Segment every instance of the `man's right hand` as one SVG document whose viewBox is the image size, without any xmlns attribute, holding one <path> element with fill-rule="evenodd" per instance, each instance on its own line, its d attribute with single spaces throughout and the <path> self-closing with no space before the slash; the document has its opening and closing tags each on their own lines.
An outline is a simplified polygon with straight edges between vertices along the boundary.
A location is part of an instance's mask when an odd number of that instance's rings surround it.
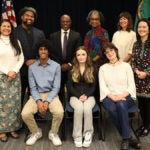
<svg viewBox="0 0 150 150">
<path fill-rule="evenodd" d="M 24 63 L 28 66 L 29 66 L 34 63 L 35 63 L 36 59 L 30 59 L 28 60 Z"/>
<path fill-rule="evenodd" d="M 44 103 L 40 100 L 38 100 L 37 103 L 38 111 L 43 115 L 45 115 L 46 112 L 44 108 Z"/>
</svg>

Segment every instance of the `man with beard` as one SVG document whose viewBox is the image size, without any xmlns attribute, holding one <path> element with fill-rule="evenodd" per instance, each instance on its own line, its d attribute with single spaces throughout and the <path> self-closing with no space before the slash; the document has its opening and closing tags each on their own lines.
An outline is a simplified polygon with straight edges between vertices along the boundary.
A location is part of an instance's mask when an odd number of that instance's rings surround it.
<svg viewBox="0 0 150 150">
<path fill-rule="evenodd" d="M 37 18 L 37 14 L 35 9 L 31 7 L 25 7 L 20 10 L 21 25 L 20 25 L 15 29 L 15 33 L 17 37 L 21 43 L 24 55 L 25 60 L 20 72 L 21 74 L 22 94 L 21 98 L 22 104 L 23 106 L 24 95 L 25 97 L 25 92 L 28 87 L 29 90 L 28 77 L 28 67 L 36 61 L 36 59 L 37 53 L 35 49 L 36 43 L 37 43 L 43 39 L 45 39 L 45 35 L 44 35 L 43 31 L 40 30 L 34 27 L 33 26 L 34 23 L 36 18 Z"/>
</svg>

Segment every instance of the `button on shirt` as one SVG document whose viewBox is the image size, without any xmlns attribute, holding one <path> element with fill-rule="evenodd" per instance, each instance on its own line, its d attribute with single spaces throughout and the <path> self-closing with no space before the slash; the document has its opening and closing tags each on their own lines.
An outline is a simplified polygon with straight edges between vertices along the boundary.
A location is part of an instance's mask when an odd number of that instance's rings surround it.
<svg viewBox="0 0 150 150">
<path fill-rule="evenodd" d="M 39 60 L 34 63 L 34 64 L 29 67 L 29 73 L 28 71 L 29 77 L 29 82 L 31 94 L 34 100 L 36 101 L 43 98 L 40 97 L 40 93 L 46 92 L 50 92 L 50 93 L 46 100 L 49 102 L 51 102 L 58 94 L 60 88 L 61 72 L 60 65 L 54 61 L 50 59 L 48 59 L 48 61 L 46 65 L 44 66 L 41 65 Z"/>
</svg>

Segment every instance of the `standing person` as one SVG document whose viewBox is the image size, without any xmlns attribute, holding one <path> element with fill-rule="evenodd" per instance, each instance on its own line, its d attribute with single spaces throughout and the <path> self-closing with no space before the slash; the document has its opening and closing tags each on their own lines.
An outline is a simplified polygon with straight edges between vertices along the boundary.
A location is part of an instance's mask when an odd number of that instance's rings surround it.
<svg viewBox="0 0 150 150">
<path fill-rule="evenodd" d="M 21 88 L 20 75 L 19 71 L 23 63 L 24 59 L 23 55 L 19 41 L 15 38 L 14 33 L 14 29 L 10 21 L 8 20 L 2 20 L 0 23 L 0 140 L 3 142 L 7 142 L 8 138 L 7 133 L 10 133 L 11 137 L 14 138 L 19 138 L 18 132 L 14 132 L 19 129 L 20 129 L 21 125 L 21 119 L 20 115 L 21 107 Z"/>
<path fill-rule="evenodd" d="M 129 12 L 123 12 L 119 14 L 119 17 L 117 27 L 118 30 L 114 33 L 112 40 L 112 43 L 118 48 L 119 52 L 119 56 L 122 61 L 126 62 L 130 62 L 132 54 L 133 45 L 136 40 L 136 34 L 133 30 L 133 23 L 131 15 Z"/>
<path fill-rule="evenodd" d="M 97 73 L 92 65 L 92 62 L 89 55 L 87 49 L 83 46 L 79 46 L 81 47 L 78 47 L 75 53 L 75 56 L 73 60 L 73 65 L 68 75 L 68 78 L 67 87 L 70 98 L 70 105 L 73 107 L 74 111 L 74 118 L 73 133 L 74 143 L 76 147 L 89 147 L 92 141 L 93 130 L 93 123 L 92 110 L 95 104 L 95 102 L 94 93 L 97 81 Z M 84 117 L 84 123 L 83 132 L 82 134 L 83 119 Z M 84 136 L 84 140 L 82 144 L 82 142 Z"/>
<path fill-rule="evenodd" d="M 92 28 L 91 30 L 87 32 L 84 40 L 84 45 L 88 50 L 90 53 L 90 57 L 91 57 L 93 62 L 96 66 L 98 68 L 103 64 L 102 51 L 103 46 L 107 43 L 108 43 L 109 40 L 108 33 L 103 27 L 102 29 L 102 25 L 104 21 L 104 19 L 103 14 L 97 10 L 92 10 L 88 13 L 87 20 L 89 24 Z"/>
<path fill-rule="evenodd" d="M 36 18 L 37 18 L 37 14 L 35 9 L 31 7 L 25 7 L 21 9 L 20 12 L 21 21 L 22 21 L 20 26 L 19 26 L 15 29 L 15 33 L 17 37 L 21 43 L 25 59 L 24 63 L 21 69 L 21 75 L 22 93 L 22 104 L 23 106 L 24 95 L 25 97 L 25 92 L 28 87 L 29 90 L 28 77 L 28 67 L 36 61 L 36 58 L 37 54 L 35 50 L 35 47 L 36 43 L 43 39 L 45 39 L 45 35 L 44 35 L 43 31 L 40 30 L 34 27 L 33 26 L 34 23 Z"/>
<path fill-rule="evenodd" d="M 66 84 L 67 78 L 67 73 L 71 66 L 72 61 L 74 54 L 75 51 L 77 47 L 81 45 L 82 41 L 79 33 L 74 31 L 71 29 L 71 25 L 72 21 L 70 16 L 66 14 L 65 14 L 60 17 L 60 24 L 61 28 L 60 31 L 58 31 L 54 33 L 50 34 L 50 35 L 49 39 L 51 43 L 51 48 L 52 52 L 51 58 L 57 62 L 61 65 L 61 82 L 60 97 L 61 101 L 63 101 L 64 95 L 64 85 Z"/>
<path fill-rule="evenodd" d="M 107 43 L 104 47 L 104 53 L 106 57 L 106 61 L 107 63 L 101 66 L 99 71 L 100 95 L 100 99 L 103 103 L 105 108 L 110 116 L 115 126 L 120 134 L 122 138 L 122 141 L 120 150 L 127 150 L 129 149 L 129 145 L 134 147 L 135 148 L 141 148 L 141 144 L 137 141 L 131 137 L 129 124 L 128 113 L 128 109 L 129 109 L 135 105 L 133 99 L 136 99 L 136 91 L 133 73 L 131 66 L 127 63 L 120 60 L 118 54 L 118 50 L 115 45 L 111 43 Z"/>
<path fill-rule="evenodd" d="M 136 35 L 137 33 L 137 40 L 135 44 L 134 45 L 133 50 L 132 67 L 134 71 L 135 75 L 136 88 L 139 104 L 140 111 L 143 122 L 143 125 L 137 130 L 139 135 L 142 136 L 147 136 L 150 130 L 150 22 L 146 19 L 142 19 L 138 21 L 137 26 Z"/>
<path fill-rule="evenodd" d="M 38 110 L 41 115 L 45 115 L 48 110 L 52 113 L 52 118 L 53 116 L 51 130 L 49 131 L 48 136 L 49 140 L 51 140 L 54 145 L 57 146 L 61 145 L 62 143 L 57 133 L 58 133 L 59 128 L 63 118 L 63 113 L 64 111 L 61 103 L 59 99 L 58 94 L 60 87 L 61 74 L 60 65 L 54 61 L 50 59 L 49 58 L 50 50 L 49 41 L 47 40 L 43 40 L 38 43 L 37 47 L 39 58 L 35 63 L 29 66 L 29 82 L 31 94 L 31 96 L 25 105 L 22 111 L 22 117 L 27 126 L 32 134 L 26 142 L 27 145 L 33 145 L 36 141 L 42 137 L 42 132 L 40 128 L 39 129 L 37 125 L 34 118 L 34 115 Z"/>
</svg>

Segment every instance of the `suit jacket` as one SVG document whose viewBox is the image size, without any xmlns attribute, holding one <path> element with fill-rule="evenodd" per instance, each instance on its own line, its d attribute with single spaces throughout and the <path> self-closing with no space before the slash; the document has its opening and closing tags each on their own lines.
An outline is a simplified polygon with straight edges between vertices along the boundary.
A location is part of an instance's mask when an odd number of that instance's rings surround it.
<svg viewBox="0 0 150 150">
<path fill-rule="evenodd" d="M 64 60 L 63 61 L 62 53 L 61 38 L 61 31 L 60 31 L 50 34 L 49 39 L 51 43 L 50 55 L 52 59 L 59 63 L 60 64 L 67 63 L 71 63 L 73 58 L 74 54 L 75 51 L 78 46 L 81 46 L 82 42 L 81 38 L 80 33 L 76 32 L 72 30 L 71 29 L 69 35 L 67 45 L 66 59 Z"/>
<path fill-rule="evenodd" d="M 21 25 L 16 28 L 15 29 L 15 34 L 17 38 L 18 38 L 21 43 L 22 49 L 24 54 L 25 60 L 31 59 L 35 59 L 37 57 L 36 46 L 36 45 L 40 40 L 45 39 L 45 35 L 44 35 L 43 31 L 40 30 L 34 27 L 33 28 L 33 44 L 31 47 L 30 45 L 27 38 L 25 31 L 22 27 Z"/>
<path fill-rule="evenodd" d="M 23 29 L 21 25 L 16 28 L 15 29 L 15 34 L 17 38 L 21 43 L 22 48 L 25 60 L 25 61 L 29 59 L 36 59 L 37 57 L 38 52 L 36 50 L 36 44 L 41 40 L 45 39 L 45 37 L 44 32 L 34 27 L 33 28 L 32 33 L 33 31 L 33 43 L 31 47 L 30 45 L 27 38 L 26 33 L 24 27 Z M 25 63 L 24 63 L 21 69 L 21 74 L 22 76 L 26 76 L 27 78 L 28 74 L 28 68 Z"/>
</svg>

